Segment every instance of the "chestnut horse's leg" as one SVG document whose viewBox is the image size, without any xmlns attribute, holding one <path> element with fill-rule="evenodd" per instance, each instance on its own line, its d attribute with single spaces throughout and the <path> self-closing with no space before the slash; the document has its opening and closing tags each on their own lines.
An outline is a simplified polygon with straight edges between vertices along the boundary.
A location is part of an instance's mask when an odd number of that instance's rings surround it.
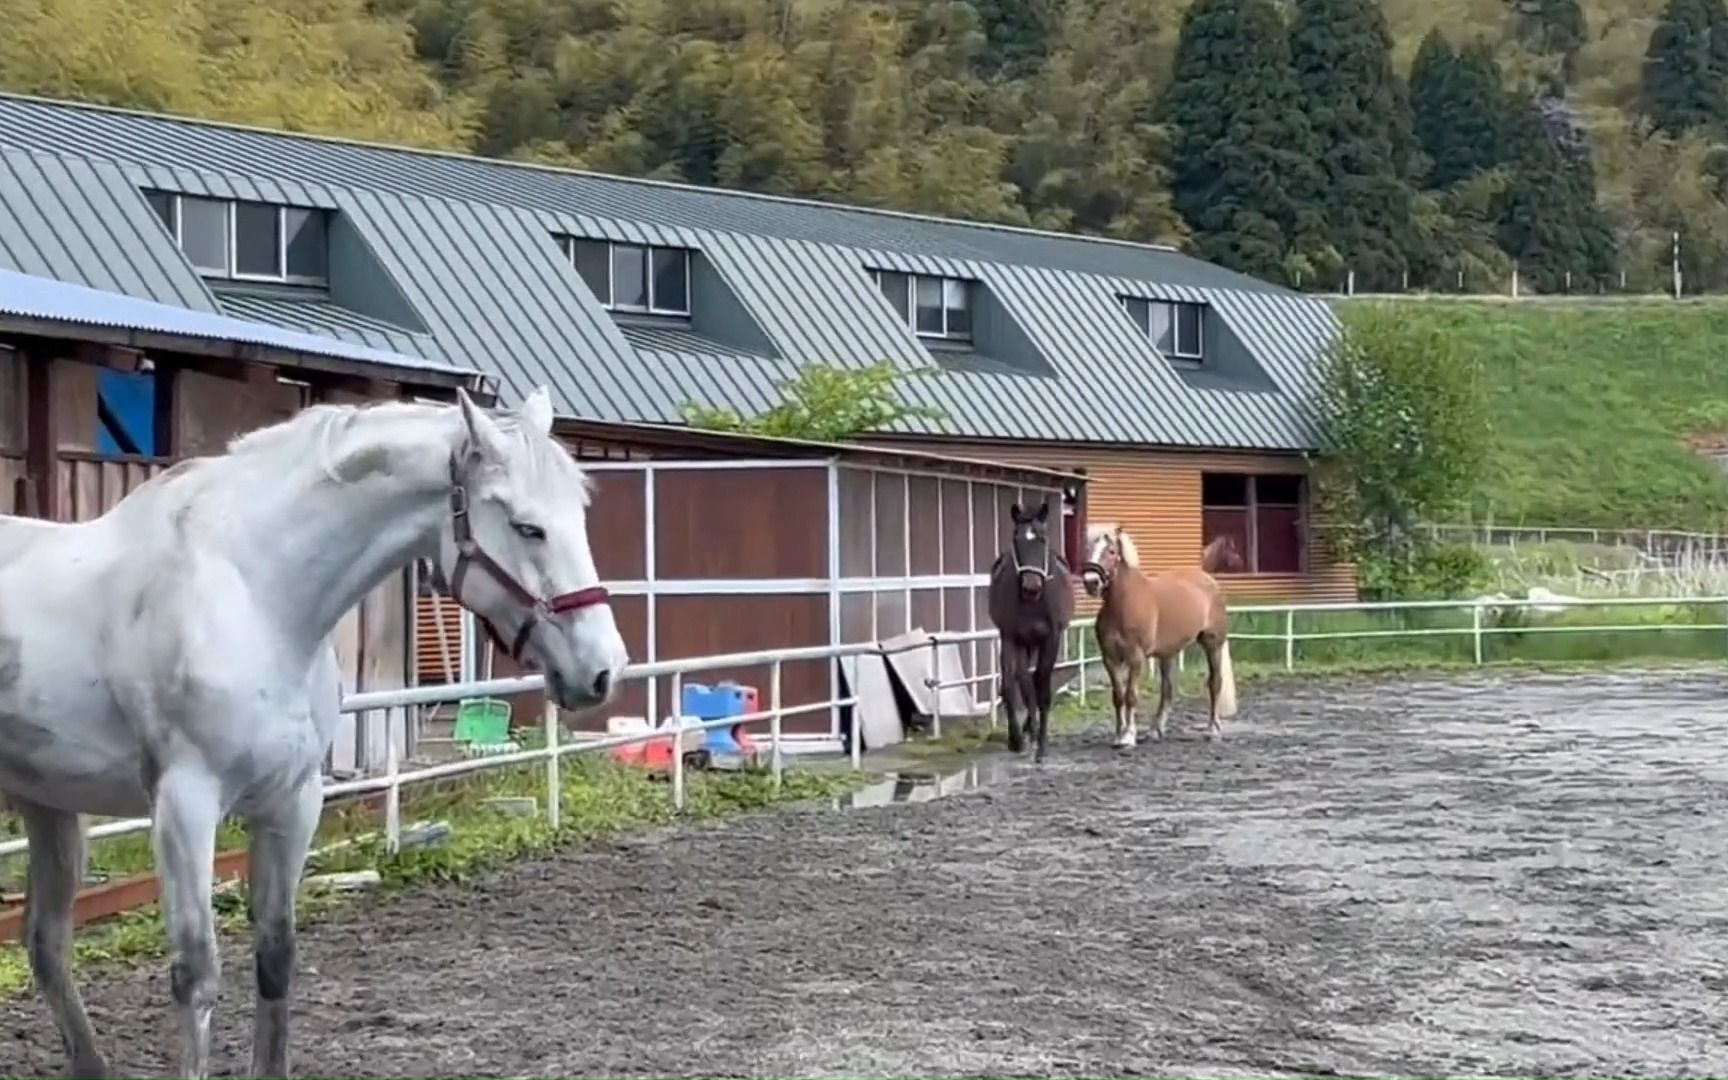
<svg viewBox="0 0 1728 1080">
<path fill-rule="evenodd" d="M 1004 641 L 1000 653 L 999 663 L 1003 706 L 1006 714 L 1008 746 L 1011 752 L 1018 753 L 1024 750 L 1024 741 L 1019 712 L 1023 693 L 1024 651 L 1015 643 Z"/>
<path fill-rule="evenodd" d="M 1132 748 L 1138 743 L 1137 720 L 1137 709 L 1140 689 L 1145 676 L 1146 658 L 1138 649 L 1132 649 L 1126 659 L 1124 678 L 1126 725 L 1118 744 L 1121 748 Z"/>
<path fill-rule="evenodd" d="M 1206 654 L 1208 665 L 1209 719 L 1207 734 L 1208 740 L 1214 740 L 1222 736 L 1222 728 L 1220 716 L 1220 697 L 1223 685 L 1223 664 L 1220 655 L 1224 639 L 1214 634 L 1206 633 L 1199 637 Z"/>
<path fill-rule="evenodd" d="M 1160 690 L 1155 722 L 1155 738 L 1162 740 L 1166 736 L 1167 720 L 1174 696 L 1174 675 L 1176 659 L 1175 654 L 1157 657 L 1160 685 Z"/>
<path fill-rule="evenodd" d="M 1114 743 L 1119 746 L 1123 745 L 1123 736 L 1126 729 L 1127 720 L 1126 703 L 1127 699 L 1126 692 L 1127 666 L 1114 658 L 1106 658 L 1104 666 L 1110 682 L 1114 724 Z"/>
</svg>

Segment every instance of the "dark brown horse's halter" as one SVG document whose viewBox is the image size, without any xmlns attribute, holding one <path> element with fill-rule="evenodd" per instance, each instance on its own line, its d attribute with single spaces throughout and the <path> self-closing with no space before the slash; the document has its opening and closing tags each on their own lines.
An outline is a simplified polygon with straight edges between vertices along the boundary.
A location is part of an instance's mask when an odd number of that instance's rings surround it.
<svg viewBox="0 0 1728 1080">
<path fill-rule="evenodd" d="M 1009 554 L 1013 561 L 1017 577 L 1028 573 L 1038 575 L 1040 587 L 1047 582 L 1051 575 L 1051 562 L 1052 554 L 1047 537 L 1044 548 L 1043 566 L 1035 566 L 1026 564 L 1021 561 L 1017 543 L 1011 541 Z"/>
<path fill-rule="evenodd" d="M 539 597 L 525 587 L 500 564 L 483 550 L 473 536 L 469 516 L 469 498 L 456 461 L 452 456 L 449 499 L 453 535 L 458 555 L 449 583 L 450 595 L 461 604 L 461 588 L 470 564 L 477 565 L 525 609 L 523 622 L 511 644 L 507 645 L 490 620 L 476 612 L 491 637 L 512 659 L 519 660 L 530 639 L 533 629 L 544 619 L 606 603 L 610 595 L 603 585 L 595 585 L 545 599 Z"/>
</svg>

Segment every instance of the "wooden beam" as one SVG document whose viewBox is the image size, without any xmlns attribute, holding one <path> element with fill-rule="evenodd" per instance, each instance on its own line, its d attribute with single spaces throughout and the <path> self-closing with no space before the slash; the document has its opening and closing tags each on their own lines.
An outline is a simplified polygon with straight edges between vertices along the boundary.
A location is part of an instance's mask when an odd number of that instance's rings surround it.
<svg viewBox="0 0 1728 1080">
<path fill-rule="evenodd" d="M 114 345 L 80 341 L 67 355 L 69 359 L 113 370 L 130 373 L 141 369 L 145 357 L 141 351 Z"/>
<path fill-rule="evenodd" d="M 59 521 L 62 508 L 57 474 L 59 419 L 55 414 L 53 389 L 54 359 L 32 350 L 24 354 L 27 367 L 26 398 L 26 468 L 36 489 L 36 506 L 43 519 Z"/>
</svg>

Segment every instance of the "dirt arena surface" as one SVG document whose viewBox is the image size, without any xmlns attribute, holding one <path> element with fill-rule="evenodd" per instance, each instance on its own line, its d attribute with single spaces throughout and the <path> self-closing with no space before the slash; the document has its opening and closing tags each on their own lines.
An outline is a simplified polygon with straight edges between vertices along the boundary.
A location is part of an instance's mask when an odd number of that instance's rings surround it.
<svg viewBox="0 0 1728 1080">
<path fill-rule="evenodd" d="M 993 787 L 939 801 L 864 810 L 773 813 L 658 834 L 512 868 L 465 887 L 426 889 L 352 909 L 304 935 L 293 1044 L 296 1073 L 325 1076 L 1274 1074 L 1726 1075 L 1728 1060 L 1728 676 L 1661 673 L 1564 676 L 1525 674 L 1245 687 L 1243 712 L 1217 747 L 1203 742 L 1191 701 L 1174 740 L 1119 756 L 1102 732 L 1061 740 L 1044 770 L 1022 767 Z M 122 1073 L 172 1071 L 166 965 L 82 981 L 103 1046 Z M 32 1000 L 0 1007 L 0 1073 L 58 1073 L 62 1059 L 44 1007 Z M 250 1063 L 251 956 L 229 947 L 214 1066 L 238 1074 Z"/>
</svg>

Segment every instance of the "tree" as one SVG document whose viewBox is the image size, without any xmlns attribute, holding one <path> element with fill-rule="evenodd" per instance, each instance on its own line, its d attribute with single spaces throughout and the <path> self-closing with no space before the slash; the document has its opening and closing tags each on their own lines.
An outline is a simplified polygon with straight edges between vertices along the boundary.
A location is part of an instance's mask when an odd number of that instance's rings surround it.
<svg viewBox="0 0 1728 1080">
<path fill-rule="evenodd" d="M 1456 52 L 1441 32 L 1434 29 L 1424 38 L 1412 66 L 1409 89 L 1414 135 L 1428 162 L 1425 185 L 1432 190 L 1446 189 L 1480 172 L 1503 165 L 1509 160 L 1506 132 L 1508 105 L 1498 64 L 1485 42 L 1477 41 Z"/>
<path fill-rule="evenodd" d="M 1291 59 L 1297 89 L 1317 146 L 1325 180 L 1321 197 L 1330 242 L 1360 285 L 1372 289 L 1397 289 L 1410 266 L 1430 261 L 1411 222 L 1416 143 L 1406 89 L 1391 68 L 1389 33 L 1377 0 L 1296 0 L 1291 36 Z"/>
<path fill-rule="evenodd" d="M 1722 0 L 1670 0 L 1651 35 L 1643 64 L 1640 108 L 1658 129 L 1678 136 L 1696 128 L 1718 128 L 1728 120 L 1728 12 Z"/>
<path fill-rule="evenodd" d="M 1392 305 L 1354 306 L 1345 313 L 1342 330 L 1321 363 L 1313 403 L 1321 453 L 1317 490 L 1320 514 L 1332 526 L 1331 543 L 1341 556 L 1369 565 L 1380 581 L 1406 581 L 1423 548 L 1416 524 L 1442 519 L 1466 505 L 1490 454 L 1492 435 L 1485 382 L 1478 357 L 1436 323 L 1408 319 Z"/>
<path fill-rule="evenodd" d="M 1559 57 L 1561 64 L 1563 78 L 1570 79 L 1575 55 L 1586 43 L 1588 38 L 1586 18 L 1578 0 L 1515 0 L 1518 38 L 1523 45 L 1538 55 Z"/>
<path fill-rule="evenodd" d="M 1287 30 L 1272 0 L 1197 0 L 1184 14 L 1171 83 L 1162 100 L 1158 119 L 1174 128 L 1170 167 L 1174 203 L 1194 235 L 1193 250 L 1199 256 L 1270 280 L 1297 283 L 1335 274 L 1339 264 L 1336 251 L 1327 246 L 1320 201 L 1323 182 L 1314 137 L 1300 103 L 1290 60 Z"/>
<path fill-rule="evenodd" d="M 1536 291 L 1551 293 L 1582 290 L 1609 280 L 1614 264 L 1614 241 L 1597 200 L 1595 174 L 1587 138 L 1565 102 L 1559 98 L 1541 97 L 1514 111 L 1509 129 L 1518 149 L 1500 231 L 1501 246 L 1518 262 L 1520 276 Z"/>
<path fill-rule="evenodd" d="M 864 369 L 841 369 L 822 364 L 807 365 L 799 374 L 781 385 L 783 401 L 760 415 L 746 419 L 729 409 L 687 403 L 680 411 L 686 423 L 704 429 L 833 442 L 888 429 L 908 420 L 944 421 L 946 414 L 940 409 L 909 404 L 902 400 L 896 384 L 904 377 L 925 377 L 940 371 L 933 368 L 905 369 L 885 360 Z"/>
</svg>

